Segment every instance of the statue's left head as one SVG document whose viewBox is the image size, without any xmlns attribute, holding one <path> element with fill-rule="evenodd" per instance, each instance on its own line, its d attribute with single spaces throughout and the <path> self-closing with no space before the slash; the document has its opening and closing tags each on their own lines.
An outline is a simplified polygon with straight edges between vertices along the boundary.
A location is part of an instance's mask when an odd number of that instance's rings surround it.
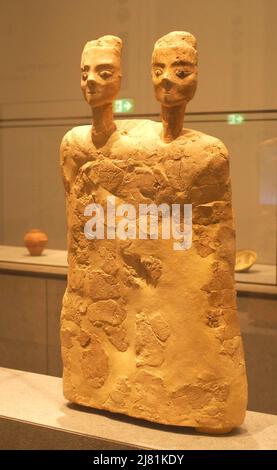
<svg viewBox="0 0 277 470">
<path fill-rule="evenodd" d="M 110 103 L 114 100 L 120 89 L 121 81 L 121 58 L 122 42 L 120 38 L 110 35 L 106 35 L 98 39 L 87 42 L 83 50 L 81 58 L 81 87 L 86 101 L 93 109 Z"/>
</svg>

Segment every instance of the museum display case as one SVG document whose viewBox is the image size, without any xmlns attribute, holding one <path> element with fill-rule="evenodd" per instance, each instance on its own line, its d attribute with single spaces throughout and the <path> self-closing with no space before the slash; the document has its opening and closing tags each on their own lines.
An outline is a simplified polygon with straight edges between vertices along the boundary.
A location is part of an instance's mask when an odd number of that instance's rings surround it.
<svg viewBox="0 0 277 470">
<path fill-rule="evenodd" d="M 199 130 L 211 135 L 217 135 L 226 145 L 230 154 L 233 200 L 237 235 L 236 246 L 237 250 L 250 250 L 256 253 L 256 262 L 247 272 L 236 272 L 236 280 L 241 283 L 277 286 L 277 270 L 276 266 L 277 240 L 277 141 L 276 133 L 277 112 L 260 112 L 240 111 L 236 113 L 221 112 L 217 113 L 186 113 L 185 126 Z M 1 223 L 0 227 L 1 261 L 9 261 L 9 254 L 5 253 L 4 246 L 23 246 L 23 237 L 27 230 L 36 227 L 42 228 L 49 237 L 48 248 L 56 250 L 66 250 L 66 237 L 63 193 L 58 165 L 58 149 L 61 138 L 70 127 L 88 123 L 88 116 L 76 119 L 44 120 L 2 122 L 0 131 L 1 161 L 0 175 L 2 194 L 0 212 Z M 143 115 L 119 114 L 115 118 L 135 118 L 159 120 L 159 114 Z M 15 164 L 19 172 L 14 176 L 12 169 Z M 33 262 L 30 258 L 24 257 L 25 262 Z M 42 258 L 44 264 L 47 258 Z"/>
<path fill-rule="evenodd" d="M 85 41 L 110 33 L 119 36 L 123 41 L 122 65 L 123 73 L 122 87 L 113 107 L 115 119 L 131 121 L 135 119 L 160 121 L 159 108 L 155 102 L 150 75 L 151 50 L 157 38 L 171 31 L 189 30 L 197 37 L 199 49 L 199 83 L 196 98 L 186 111 L 184 127 L 217 137 L 225 144 L 229 152 L 236 241 L 235 285 L 240 326 L 245 354 L 249 393 L 248 410 L 277 415 L 277 301 L 277 110 L 276 91 L 277 67 L 272 55 L 276 42 L 276 30 L 273 19 L 276 15 L 276 2 L 272 0 L 231 0 L 222 6 L 221 0 L 185 2 L 176 0 L 169 13 L 169 4 L 164 0 L 104 0 L 100 3 L 92 0 L 83 0 L 82 8 L 76 1 L 44 2 L 14 0 L 1 6 L 1 34 L 5 67 L 1 70 L 0 113 L 0 368 L 16 369 L 21 373 L 7 371 L 8 380 L 18 380 L 19 390 L 29 395 L 24 382 L 41 380 L 31 375 L 42 374 L 41 383 L 50 384 L 58 391 L 61 384 L 62 368 L 60 336 L 60 313 L 68 276 L 66 207 L 59 163 L 59 150 L 62 137 L 73 127 L 91 124 L 91 116 L 81 97 L 79 86 L 79 57 Z M 11 419 L 28 419 L 29 408 L 21 412 L 12 404 L 10 411 Z M 245 421 L 254 436 L 260 418 L 254 415 Z M 3 404 L 9 392 L 9 383 L 3 392 Z M 91 4 L 96 22 L 91 22 Z M 74 414 L 69 413 L 67 425 Z M 263 420 L 271 425 L 264 414 Z M 18 15 L 14 16 L 15 3 Z"/>
<path fill-rule="evenodd" d="M 4 223 L 0 225 L 1 235 L 0 260 L 1 292 L 0 297 L 2 312 L 14 312 L 8 323 L 6 316 L 1 315 L 1 365 L 5 366 L 61 376 L 61 365 L 59 339 L 59 318 L 62 298 L 66 285 L 67 263 L 64 194 L 60 179 L 57 152 L 61 138 L 70 127 L 88 123 L 88 116 L 83 118 L 54 121 L 3 122 L 0 130 L 1 140 L 1 170 L 2 192 L 6 195 L 1 200 L 1 216 Z M 250 250 L 256 253 L 256 262 L 248 271 L 235 273 L 238 296 L 238 306 L 246 355 L 250 388 L 250 409 L 277 413 L 277 403 L 272 384 L 277 383 L 276 368 L 277 361 L 276 342 L 276 233 L 276 187 L 277 164 L 275 137 L 277 112 L 243 112 L 235 113 L 187 113 L 185 126 L 219 137 L 228 147 L 231 158 L 231 170 L 237 239 L 237 250 Z M 23 236 L 31 227 L 39 227 L 47 233 L 50 242 L 41 257 L 31 257 L 24 245 Z M 149 115 L 127 115 L 128 119 L 137 118 L 159 120 L 159 114 Z M 17 176 L 12 175 L 13 161 L 21 171 Z M 125 114 L 117 114 L 116 119 L 126 118 Z M 20 149 L 25 155 L 24 166 L 21 158 Z M 38 317 L 41 325 L 38 335 L 37 325 Z M 11 152 L 11 141 L 17 151 Z M 21 338 L 17 337 L 20 324 Z M 39 164 L 36 157 L 39 152 L 40 158 Z M 12 296 L 15 288 L 18 296 Z M 267 367 L 261 365 L 266 361 Z"/>
</svg>

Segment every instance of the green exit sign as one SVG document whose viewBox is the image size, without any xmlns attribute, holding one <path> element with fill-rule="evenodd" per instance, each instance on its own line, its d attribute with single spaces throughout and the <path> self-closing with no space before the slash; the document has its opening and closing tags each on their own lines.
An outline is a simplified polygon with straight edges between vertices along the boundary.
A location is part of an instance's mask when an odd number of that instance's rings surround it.
<svg viewBox="0 0 277 470">
<path fill-rule="evenodd" d="M 233 113 L 235 114 L 229 114 L 227 118 L 228 122 L 228 124 L 233 125 L 238 125 L 243 123 L 245 119 L 243 115 L 238 113 Z"/>
<path fill-rule="evenodd" d="M 132 113 L 134 110 L 134 99 L 130 99 L 124 98 L 122 99 L 118 99 L 113 102 L 113 111 L 116 113 Z"/>
</svg>

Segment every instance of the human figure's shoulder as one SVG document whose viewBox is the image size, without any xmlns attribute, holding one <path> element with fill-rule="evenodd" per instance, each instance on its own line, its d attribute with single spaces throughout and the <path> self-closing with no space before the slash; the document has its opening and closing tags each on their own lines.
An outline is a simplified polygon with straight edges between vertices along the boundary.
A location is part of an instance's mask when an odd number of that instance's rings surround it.
<svg viewBox="0 0 277 470">
<path fill-rule="evenodd" d="M 197 130 L 189 129 L 184 129 L 182 137 L 183 142 L 185 143 L 186 151 L 190 151 L 191 153 L 199 155 L 204 154 L 210 158 L 220 157 L 227 160 L 229 158 L 228 151 L 224 143 L 218 138 L 202 132 Z"/>
<path fill-rule="evenodd" d="M 197 169 L 198 176 L 197 179 L 197 184 L 218 184 L 225 183 L 230 179 L 229 170 L 229 153 L 224 143 L 218 138 L 199 131 L 191 131 L 187 136 L 187 142 L 184 148 L 185 155 L 191 155 L 191 160 Z"/>
<path fill-rule="evenodd" d="M 61 144 L 61 154 L 66 153 L 72 153 L 72 155 L 80 153 L 80 154 L 87 151 L 88 139 L 91 129 L 91 125 L 86 125 L 82 126 L 78 126 L 73 128 L 66 133 L 63 138 Z"/>
<path fill-rule="evenodd" d="M 75 127 L 68 131 L 64 136 L 61 143 L 60 150 L 60 163 L 64 184 L 66 191 L 69 191 L 70 187 L 74 180 L 79 169 L 82 165 L 88 161 L 91 149 L 90 148 L 90 140 L 89 138 L 91 130 L 91 126 L 81 126 Z"/>
<path fill-rule="evenodd" d="M 189 193 L 192 201 L 196 204 L 205 204 L 217 200 L 230 199 L 230 177 L 228 152 L 223 142 L 219 139 L 199 131 L 188 129 L 184 129 L 182 135 L 177 138 L 171 146 L 170 154 L 171 162 L 167 163 L 168 168 L 167 172 L 172 173 L 179 186 Z"/>
</svg>

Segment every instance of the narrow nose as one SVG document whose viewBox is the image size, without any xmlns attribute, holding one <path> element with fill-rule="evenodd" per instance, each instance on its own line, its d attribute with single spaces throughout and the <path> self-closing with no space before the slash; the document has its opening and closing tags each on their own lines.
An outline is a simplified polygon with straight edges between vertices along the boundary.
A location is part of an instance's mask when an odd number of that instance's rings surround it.
<svg viewBox="0 0 277 470">
<path fill-rule="evenodd" d="M 161 83 L 162 87 L 167 91 L 169 91 L 171 89 L 172 85 L 171 81 L 165 76 L 164 76 Z"/>
<path fill-rule="evenodd" d="M 96 80 L 94 74 L 90 73 L 87 80 L 87 85 L 88 83 L 89 88 L 94 88 L 96 84 Z"/>
</svg>

